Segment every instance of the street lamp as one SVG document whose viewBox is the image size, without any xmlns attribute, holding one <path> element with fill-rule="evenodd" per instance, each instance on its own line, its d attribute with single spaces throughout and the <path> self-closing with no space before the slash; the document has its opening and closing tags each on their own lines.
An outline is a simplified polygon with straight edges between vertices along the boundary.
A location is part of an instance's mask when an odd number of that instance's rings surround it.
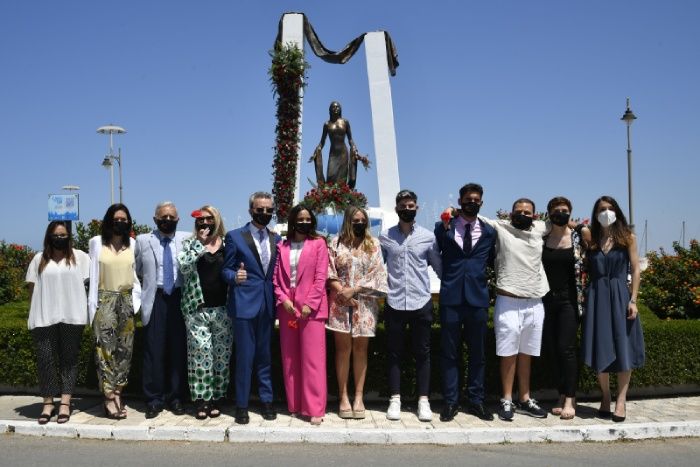
<svg viewBox="0 0 700 467">
<path fill-rule="evenodd" d="M 626 110 L 624 114 L 620 119 L 625 122 L 627 135 L 627 154 L 628 176 L 628 197 L 629 221 L 630 227 L 634 232 L 633 203 L 632 180 L 632 155 L 630 133 L 632 124 L 637 117 L 634 114 L 630 108 L 630 99 L 626 98 Z"/>
<path fill-rule="evenodd" d="M 123 199 L 122 174 L 122 167 L 121 148 L 118 149 L 118 154 L 114 156 L 113 145 L 113 134 L 125 134 L 127 132 L 124 128 L 111 124 L 97 128 L 97 132 L 101 134 L 109 134 L 110 139 L 109 152 L 104 158 L 101 165 L 106 168 L 110 169 L 110 184 L 111 204 L 114 204 L 114 173 L 113 169 L 115 160 L 117 162 L 119 169 L 119 201 L 121 204 Z"/>
</svg>

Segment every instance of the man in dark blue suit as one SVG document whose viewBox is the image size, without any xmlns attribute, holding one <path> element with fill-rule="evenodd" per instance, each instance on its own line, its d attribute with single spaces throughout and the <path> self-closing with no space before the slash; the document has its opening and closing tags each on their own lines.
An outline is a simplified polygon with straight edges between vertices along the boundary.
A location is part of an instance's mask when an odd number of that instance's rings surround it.
<svg viewBox="0 0 700 467">
<path fill-rule="evenodd" d="M 446 222 L 438 222 L 435 227 L 435 234 L 442 259 L 442 271 L 440 296 L 441 348 L 442 354 L 441 359 L 444 405 L 440 417 L 440 421 L 450 421 L 457 415 L 459 408 L 459 370 L 462 352 L 462 338 L 467 343 L 469 354 L 467 382 L 469 403 L 468 412 L 484 420 L 493 420 L 493 416 L 484 405 L 485 348 L 484 343 L 487 326 L 489 299 L 486 268 L 493 260 L 496 233 L 494 228 L 480 220 L 477 215 L 482 204 L 483 189 L 480 184 L 470 183 L 463 186 L 459 192 L 460 209 L 457 216 Z"/>
<path fill-rule="evenodd" d="M 272 278 L 277 252 L 277 243 L 281 238 L 266 227 L 271 220 L 274 209 L 272 195 L 265 192 L 256 192 L 249 198 L 249 210 L 252 220 L 243 227 L 228 232 L 225 238 L 225 260 L 222 272 L 223 278 L 229 285 L 228 311 L 234 322 L 235 350 L 235 388 L 236 404 L 235 421 L 239 424 L 249 423 L 248 407 L 253 370 L 258 374 L 259 397 L 262 404 L 262 417 L 267 420 L 274 420 L 277 416 L 272 402 L 273 398 L 271 375 L 271 356 L 270 345 L 275 316 Z"/>
</svg>

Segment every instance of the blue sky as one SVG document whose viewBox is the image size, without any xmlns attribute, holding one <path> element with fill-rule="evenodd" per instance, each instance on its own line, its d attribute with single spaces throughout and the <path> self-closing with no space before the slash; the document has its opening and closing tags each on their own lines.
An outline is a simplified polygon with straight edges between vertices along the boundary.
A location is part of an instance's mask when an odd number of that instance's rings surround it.
<svg viewBox="0 0 700 467">
<path fill-rule="evenodd" d="M 2 164 L 0 239 L 39 247 L 46 223 L 47 196 L 67 184 L 80 185 L 81 219 L 101 218 L 109 203 L 109 172 L 100 166 L 109 142 L 95 128 L 113 122 L 129 132 L 116 140 L 124 159 L 124 199 L 138 222 L 150 224 L 154 205 L 167 198 L 179 205 L 183 230 L 191 229 L 190 211 L 208 202 L 220 208 L 229 228 L 247 220 L 247 195 L 256 190 L 271 190 L 275 106 L 266 72 L 280 14 L 286 11 L 305 11 L 326 47 L 336 50 L 364 31 L 389 30 L 398 48 L 400 65 L 392 84 L 401 186 L 417 191 L 422 208 L 421 223 L 429 224 L 440 208 L 455 200 L 458 187 L 469 181 L 481 182 L 485 189 L 483 214 L 491 215 L 521 196 L 531 197 L 542 208 L 553 195 L 566 195 L 574 202 L 574 216 L 588 217 L 595 198 L 608 193 L 627 207 L 626 136 L 622 116 L 628 96 L 638 119 L 633 126 L 635 216 L 640 237 L 645 219 L 649 223 L 648 248 L 668 247 L 680 238 L 682 221 L 686 221 L 686 238 L 700 238 L 698 175 L 700 171 L 700 46 L 700 3 L 693 1 L 434 1 L 430 2 L 226 1 L 123 1 L 116 4 L 81 1 L 60 2 L 25 0 L 0 3 L 0 156 Z M 364 49 L 346 65 L 325 64 L 306 50 L 311 67 L 304 105 L 302 193 L 314 169 L 306 162 L 319 138 L 330 100 L 340 100 L 360 151 L 374 156 Z M 377 173 L 359 172 L 358 188 L 377 204 Z"/>
</svg>

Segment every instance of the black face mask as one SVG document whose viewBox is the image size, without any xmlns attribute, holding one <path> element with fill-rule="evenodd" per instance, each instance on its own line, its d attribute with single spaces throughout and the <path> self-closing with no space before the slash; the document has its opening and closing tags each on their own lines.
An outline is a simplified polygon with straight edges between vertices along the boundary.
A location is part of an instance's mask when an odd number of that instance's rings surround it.
<svg viewBox="0 0 700 467">
<path fill-rule="evenodd" d="M 397 211 L 398 217 L 403 221 L 407 223 L 409 223 L 413 222 L 415 218 L 417 213 L 417 209 L 403 209 Z"/>
<path fill-rule="evenodd" d="M 461 209 L 464 214 L 470 217 L 476 216 L 479 213 L 480 207 L 479 203 L 472 201 L 468 201 L 470 202 L 462 203 L 461 205 Z"/>
<path fill-rule="evenodd" d="M 552 223 L 558 226 L 563 226 L 568 224 L 570 218 L 570 214 L 561 212 L 553 212 L 549 217 Z"/>
<path fill-rule="evenodd" d="M 50 243 L 53 248 L 57 250 L 66 250 L 68 247 L 69 241 L 69 237 L 61 237 L 51 236 L 50 239 Z"/>
<path fill-rule="evenodd" d="M 312 223 L 302 222 L 297 222 L 295 225 L 295 231 L 301 234 L 307 235 L 308 234 L 312 231 Z"/>
<path fill-rule="evenodd" d="M 198 223 L 195 227 L 199 230 L 205 229 L 209 229 L 207 236 L 212 236 L 214 232 L 214 224 Z"/>
<path fill-rule="evenodd" d="M 512 225 L 516 228 L 522 230 L 526 230 L 530 228 L 533 222 L 533 218 L 519 213 L 513 215 L 511 221 Z"/>
<path fill-rule="evenodd" d="M 115 234 L 122 236 L 123 235 L 129 234 L 131 229 L 131 223 L 129 222 L 114 222 L 113 226 L 113 230 Z"/>
<path fill-rule="evenodd" d="M 270 222 L 272 218 L 272 214 L 253 212 L 252 215 L 252 219 L 258 224 L 263 226 L 267 226 Z"/>
<path fill-rule="evenodd" d="M 166 219 L 159 219 L 155 221 L 158 228 L 162 233 L 167 234 L 171 234 L 176 231 L 178 221 L 174 220 Z"/>
<path fill-rule="evenodd" d="M 358 237 L 364 237 L 364 236 L 366 229 L 367 224 L 365 223 L 355 223 L 357 224 L 352 224 L 352 227 L 354 235 Z"/>
</svg>

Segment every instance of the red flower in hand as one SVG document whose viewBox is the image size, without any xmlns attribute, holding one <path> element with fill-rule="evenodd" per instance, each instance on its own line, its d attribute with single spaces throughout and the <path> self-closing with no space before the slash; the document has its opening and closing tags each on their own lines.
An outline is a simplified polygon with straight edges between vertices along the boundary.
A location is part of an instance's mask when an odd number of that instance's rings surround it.
<svg viewBox="0 0 700 467">
<path fill-rule="evenodd" d="M 445 211 L 441 214 L 440 218 L 443 222 L 448 223 L 451 219 L 452 217 L 450 213 L 446 211 Z"/>
</svg>

